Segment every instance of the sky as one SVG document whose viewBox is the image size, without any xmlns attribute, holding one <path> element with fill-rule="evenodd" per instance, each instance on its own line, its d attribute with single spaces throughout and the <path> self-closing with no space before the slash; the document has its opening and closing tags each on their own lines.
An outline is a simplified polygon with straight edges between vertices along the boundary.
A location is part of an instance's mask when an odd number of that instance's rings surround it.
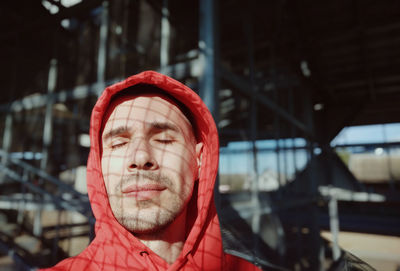
<svg viewBox="0 0 400 271">
<path fill-rule="evenodd" d="M 257 155 L 258 163 L 258 172 L 259 174 L 267 170 L 272 170 L 282 172 L 287 172 L 290 176 L 295 172 L 295 168 L 301 171 L 305 166 L 307 162 L 307 152 L 301 150 L 294 153 L 293 151 L 282 151 L 278 162 L 278 158 L 275 152 L 270 150 L 276 146 L 276 140 L 264 140 L 257 141 L 256 145 L 259 150 Z M 331 146 L 343 144 L 372 143 L 391 142 L 400 142 L 400 123 L 346 127 L 331 141 Z M 250 175 L 254 173 L 253 156 L 251 150 L 251 143 L 247 141 L 232 142 L 225 147 L 221 148 L 219 169 L 221 174 L 248 174 Z M 291 147 L 293 143 L 298 147 L 303 147 L 306 143 L 304 139 L 299 138 L 294 140 L 280 140 L 280 146 Z"/>
<path fill-rule="evenodd" d="M 296 167 L 298 171 L 305 167 L 307 159 L 307 154 L 305 150 L 299 150 L 295 152 L 291 150 L 286 151 L 282 151 L 278 161 L 276 153 L 273 149 L 276 145 L 276 140 L 262 140 L 255 142 L 258 150 L 257 155 L 258 164 L 257 167 L 259 174 L 267 170 L 286 172 L 290 175 L 294 173 Z M 252 175 L 255 171 L 253 161 L 253 156 L 250 142 L 246 141 L 239 142 L 230 142 L 227 147 L 221 148 L 220 157 L 220 174 L 242 174 L 246 173 Z M 304 139 L 298 138 L 294 140 L 279 140 L 280 148 L 285 146 L 288 148 L 292 147 L 294 142 L 296 147 L 303 147 L 307 144 Z"/>
<path fill-rule="evenodd" d="M 395 123 L 393 124 L 384 124 L 374 125 L 360 126 L 346 127 L 332 140 L 331 144 L 332 146 L 342 144 L 370 143 L 391 142 L 400 142 L 400 123 Z"/>
</svg>

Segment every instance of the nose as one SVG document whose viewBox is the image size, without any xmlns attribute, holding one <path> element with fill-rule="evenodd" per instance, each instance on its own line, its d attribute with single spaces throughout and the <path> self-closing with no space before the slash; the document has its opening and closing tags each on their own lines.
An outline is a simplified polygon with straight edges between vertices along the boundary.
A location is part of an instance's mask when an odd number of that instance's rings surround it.
<svg viewBox="0 0 400 271">
<path fill-rule="evenodd" d="M 133 170 L 152 170 L 157 169 L 158 165 L 154 158 L 152 148 L 147 140 L 143 138 L 135 138 L 131 143 L 131 147 L 128 153 L 128 170 L 132 171 Z"/>
</svg>

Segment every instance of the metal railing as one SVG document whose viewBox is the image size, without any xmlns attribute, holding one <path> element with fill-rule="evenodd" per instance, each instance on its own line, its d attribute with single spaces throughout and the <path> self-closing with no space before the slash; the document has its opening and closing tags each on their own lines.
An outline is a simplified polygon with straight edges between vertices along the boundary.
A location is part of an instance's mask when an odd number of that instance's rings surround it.
<svg viewBox="0 0 400 271">
<path fill-rule="evenodd" d="M 20 159 L 13 157 L 8 153 L 0 149 L 0 186 L 4 186 L 0 193 L 0 209 L 8 211 L 12 210 L 17 213 L 17 217 L 16 221 L 6 223 L 13 224 L 17 227 L 16 234 L 24 232 L 24 234 L 35 238 L 43 245 L 40 247 L 48 247 L 47 252 L 43 249 L 43 255 L 35 255 L 24 249 L 17 243 L 14 235 L 0 231 L 0 245 L 13 255 L 13 260 L 17 255 L 20 262 L 25 262 L 25 266 L 38 267 L 43 267 L 51 265 L 68 256 L 60 247 L 58 241 L 68 238 L 87 235 L 92 240 L 94 220 L 91 209 L 88 196 L 78 191 L 71 185 L 64 182 L 42 170 Z M 79 213 L 87 218 L 87 222 L 63 224 L 61 226 L 59 219 L 54 226 L 46 227 L 42 229 L 41 220 L 41 212 L 51 210 L 65 211 L 73 213 Z M 26 217 L 27 211 L 34 211 L 33 223 L 26 222 Z M 72 228 L 84 226 L 85 227 L 77 232 Z M 64 234 L 66 228 L 71 229 L 71 232 L 67 231 L 67 235 Z"/>
<path fill-rule="evenodd" d="M 3 175 L 3 182 L 6 176 L 7 178 L 20 183 L 32 193 L 41 195 L 43 198 L 43 202 L 49 204 L 54 204 L 56 209 L 60 209 L 79 212 L 85 216 L 91 216 L 91 209 L 88 196 L 75 190 L 72 186 L 63 182 L 55 177 L 50 175 L 44 171 L 33 166 L 19 159 L 10 157 L 8 153 L 0 149 L 0 157 L 1 159 L 5 158 L 5 163 L 0 164 L 0 170 Z M 52 192 L 48 191 L 47 187 L 51 187 Z"/>
</svg>

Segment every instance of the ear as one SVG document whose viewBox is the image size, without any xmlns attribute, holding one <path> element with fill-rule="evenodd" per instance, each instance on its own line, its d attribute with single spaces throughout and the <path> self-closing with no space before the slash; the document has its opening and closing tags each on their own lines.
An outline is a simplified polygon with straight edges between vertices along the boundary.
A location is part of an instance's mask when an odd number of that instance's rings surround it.
<svg viewBox="0 0 400 271">
<path fill-rule="evenodd" d="M 197 167 L 198 171 L 197 174 L 197 179 L 199 178 L 201 170 L 202 160 L 202 154 L 203 144 L 204 143 L 200 142 L 196 144 L 195 148 L 196 156 Z"/>
</svg>

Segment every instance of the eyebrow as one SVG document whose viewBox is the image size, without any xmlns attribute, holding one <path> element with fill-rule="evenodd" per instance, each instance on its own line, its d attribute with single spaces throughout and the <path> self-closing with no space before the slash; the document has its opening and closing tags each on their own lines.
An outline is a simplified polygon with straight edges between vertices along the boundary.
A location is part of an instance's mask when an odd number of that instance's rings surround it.
<svg viewBox="0 0 400 271">
<path fill-rule="evenodd" d="M 180 129 L 177 126 L 173 124 L 168 122 L 163 122 L 155 121 L 149 124 L 150 128 L 150 130 L 160 130 L 164 131 L 169 130 L 180 133 Z M 131 130 L 126 126 L 121 126 L 111 130 L 104 135 L 103 136 L 103 140 L 107 140 L 113 137 L 123 134 L 127 133 Z"/>
<path fill-rule="evenodd" d="M 111 130 L 104 135 L 103 136 L 103 140 L 106 140 L 116 136 L 119 135 L 127 133 L 129 130 L 129 128 L 125 126 L 121 126 Z"/>
<path fill-rule="evenodd" d="M 176 132 L 180 132 L 180 129 L 175 125 L 171 123 L 167 122 L 160 122 L 156 121 L 149 124 L 152 129 L 161 130 L 170 130 Z"/>
</svg>

